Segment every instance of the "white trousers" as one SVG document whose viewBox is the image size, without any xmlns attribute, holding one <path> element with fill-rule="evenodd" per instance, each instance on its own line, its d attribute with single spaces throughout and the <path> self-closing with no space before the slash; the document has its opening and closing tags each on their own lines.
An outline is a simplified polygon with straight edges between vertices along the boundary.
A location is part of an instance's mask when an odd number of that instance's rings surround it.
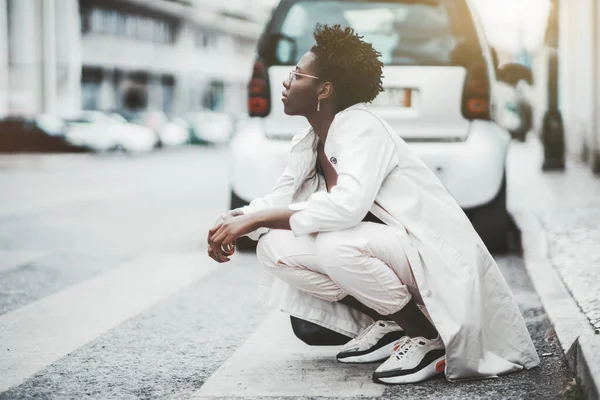
<svg viewBox="0 0 600 400">
<path fill-rule="evenodd" d="M 318 298 L 334 303 L 349 294 L 368 307 L 383 315 L 393 314 L 401 309 L 413 298 L 419 306 L 423 303 L 408 261 L 396 230 L 384 224 L 361 222 L 355 227 L 341 231 L 325 232 L 299 237 L 295 237 L 291 231 L 281 230 L 272 230 L 260 238 L 257 249 L 258 259 L 271 273 L 291 286 Z"/>
</svg>

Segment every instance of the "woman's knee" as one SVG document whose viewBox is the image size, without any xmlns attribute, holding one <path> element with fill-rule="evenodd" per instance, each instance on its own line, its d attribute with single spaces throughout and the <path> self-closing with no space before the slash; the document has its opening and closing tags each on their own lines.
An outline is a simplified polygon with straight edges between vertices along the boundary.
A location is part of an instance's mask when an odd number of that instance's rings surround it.
<svg viewBox="0 0 600 400">
<path fill-rule="evenodd" d="M 293 259 L 295 255 L 299 254 L 310 253 L 310 249 L 306 249 L 306 243 L 296 239 L 291 231 L 283 230 L 271 230 L 260 238 L 258 242 L 256 251 L 257 257 L 260 263 L 269 267 L 282 267 L 282 260 Z"/>
<path fill-rule="evenodd" d="M 320 265 L 327 269 L 333 269 L 337 267 L 346 265 L 355 257 L 359 247 L 356 242 L 358 238 L 348 234 L 346 231 L 334 231 L 330 232 L 323 232 L 319 233 L 316 239 L 316 252 Z"/>
<path fill-rule="evenodd" d="M 280 236 L 278 231 L 271 231 L 266 234 L 261 236 L 258 241 L 256 251 L 257 257 L 260 263 L 264 265 L 273 267 L 277 266 L 277 262 L 279 258 L 278 252 L 278 248 L 280 241 L 278 236 Z"/>
</svg>

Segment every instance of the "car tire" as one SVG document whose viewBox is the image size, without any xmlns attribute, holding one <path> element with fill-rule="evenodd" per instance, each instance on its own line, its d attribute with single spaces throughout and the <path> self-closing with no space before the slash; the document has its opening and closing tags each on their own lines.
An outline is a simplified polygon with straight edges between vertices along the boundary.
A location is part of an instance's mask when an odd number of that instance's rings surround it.
<svg viewBox="0 0 600 400">
<path fill-rule="evenodd" d="M 247 237 L 241 237 L 236 240 L 236 248 L 238 251 L 245 252 L 256 251 L 257 242 Z M 231 189 L 230 196 L 230 208 L 231 210 L 242 207 L 249 204 L 248 202 L 242 199 Z"/>
<path fill-rule="evenodd" d="M 352 339 L 352 338 L 316 324 L 290 315 L 292 330 L 296 336 L 305 343 L 312 346 L 326 346 L 343 345 Z"/>
<path fill-rule="evenodd" d="M 512 249 L 511 242 L 511 235 L 515 227 L 507 210 L 506 203 L 507 184 L 506 179 L 506 175 L 504 175 L 499 192 L 493 200 L 486 204 L 477 208 L 465 211 L 475 229 L 490 252 L 495 253 L 505 253 Z"/>
</svg>

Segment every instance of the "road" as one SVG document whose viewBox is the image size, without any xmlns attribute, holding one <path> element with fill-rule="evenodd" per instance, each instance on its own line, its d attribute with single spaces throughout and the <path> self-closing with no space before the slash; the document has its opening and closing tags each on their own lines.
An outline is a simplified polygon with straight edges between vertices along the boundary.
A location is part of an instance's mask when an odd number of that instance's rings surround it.
<svg viewBox="0 0 600 400">
<path fill-rule="evenodd" d="M 336 347 L 308 347 L 292 336 L 286 316 L 257 302 L 256 291 L 260 267 L 252 254 L 236 254 L 230 264 L 218 265 L 206 256 L 205 233 L 228 203 L 227 148 L 189 147 L 137 156 L 60 155 L 0 156 L 0 399 L 46 398 L 149 399 L 178 398 L 312 398 L 533 399 L 566 398 L 572 381 L 547 318 L 517 255 L 497 256 L 497 260 L 519 303 L 543 363 L 542 367 L 493 380 L 450 383 L 441 378 L 411 386 L 385 386 L 373 384 L 369 378 L 375 366 L 346 366 L 335 363 Z"/>
</svg>

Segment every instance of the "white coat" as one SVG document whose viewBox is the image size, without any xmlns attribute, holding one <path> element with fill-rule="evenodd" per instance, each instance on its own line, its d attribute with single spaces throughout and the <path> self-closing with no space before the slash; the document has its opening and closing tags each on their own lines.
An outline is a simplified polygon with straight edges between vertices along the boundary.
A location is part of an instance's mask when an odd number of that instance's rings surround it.
<svg viewBox="0 0 600 400">
<path fill-rule="evenodd" d="M 289 219 L 292 230 L 296 237 L 318 232 L 341 230 L 355 226 L 370 211 L 388 225 L 397 228 L 403 239 L 408 259 L 428 312 L 446 347 L 446 377 L 450 380 L 491 377 L 534 367 L 540 362 L 522 317 L 510 290 L 494 260 L 460 207 L 437 178 L 389 125 L 362 104 L 357 104 L 338 113 L 330 126 L 324 150 L 338 174 L 337 185 L 327 193 L 321 174 L 316 173 L 318 137 L 311 128 L 294 136 L 288 165 L 271 194 L 253 201 L 241 211 L 247 213 L 270 207 L 289 207 L 298 211 Z M 260 299 L 291 314 L 354 337 L 372 322 L 370 318 L 340 303 L 331 303 L 300 292 L 265 271 L 260 288 Z M 257 239 L 268 230 L 261 228 L 247 236 Z"/>
</svg>

